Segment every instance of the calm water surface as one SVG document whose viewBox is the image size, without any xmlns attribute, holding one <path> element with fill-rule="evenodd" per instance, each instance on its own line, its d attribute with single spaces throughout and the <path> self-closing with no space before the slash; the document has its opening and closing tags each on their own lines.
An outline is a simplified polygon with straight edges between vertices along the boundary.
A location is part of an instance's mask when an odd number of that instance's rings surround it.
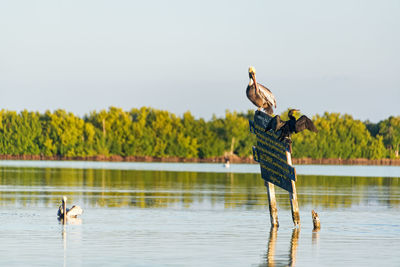
<svg viewBox="0 0 400 267">
<path fill-rule="evenodd" d="M 6 167 L 61 168 L 96 169 L 138 170 L 146 170 L 169 171 L 182 172 L 180 171 L 193 172 L 235 173 L 260 173 L 260 168 L 258 164 L 231 164 L 230 168 L 221 168 L 222 164 L 210 163 L 170 163 L 148 162 L 121 162 L 65 161 L 31 161 L 9 160 L 0 160 L 0 166 Z M 297 165 L 296 170 L 297 174 L 306 175 L 321 175 L 328 176 L 332 175 L 341 176 L 385 177 L 400 177 L 400 166 L 357 166 L 335 165 Z"/>
<path fill-rule="evenodd" d="M 277 231 L 271 230 L 265 188 L 259 174 L 221 171 L 205 172 L 202 164 L 202 172 L 119 169 L 115 166 L 107 169 L 97 168 L 84 168 L 78 162 L 75 169 L 71 162 L 69 166 L 4 166 L 0 166 L 0 266 L 236 266 L 400 266 L 400 254 L 396 251 L 400 246 L 400 171 L 388 170 L 393 175 L 385 175 L 385 170 L 370 170 L 387 177 L 342 176 L 333 170 L 329 171 L 328 176 L 314 175 L 299 175 L 297 183 L 302 228 L 293 229 L 287 192 L 276 188 L 280 226 Z M 65 227 L 57 221 L 56 214 L 62 194 L 68 196 L 69 206 L 76 203 L 85 209 L 81 220 L 71 221 Z M 317 233 L 312 232 L 311 209 L 315 209 L 320 215 L 322 229 Z M 356 174 L 359 167 L 353 167 L 351 171 Z"/>
</svg>

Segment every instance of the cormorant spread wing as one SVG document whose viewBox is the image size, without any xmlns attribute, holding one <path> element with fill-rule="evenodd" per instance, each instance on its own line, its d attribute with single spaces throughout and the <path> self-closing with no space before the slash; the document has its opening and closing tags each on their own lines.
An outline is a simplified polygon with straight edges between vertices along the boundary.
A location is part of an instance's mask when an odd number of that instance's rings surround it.
<svg viewBox="0 0 400 267">
<path fill-rule="evenodd" d="M 265 133 L 266 132 L 270 130 L 273 130 L 275 132 L 279 131 L 284 126 L 286 122 L 281 119 L 279 115 L 277 115 L 271 119 L 265 129 Z"/>
<path fill-rule="evenodd" d="M 296 133 L 304 130 L 307 129 L 313 132 L 318 132 L 317 128 L 316 128 L 311 119 L 304 115 L 302 115 L 296 122 L 295 127 L 295 131 Z"/>
<path fill-rule="evenodd" d="M 276 133 L 276 132 L 281 131 L 280 135 L 278 139 L 281 141 L 285 141 L 291 143 L 291 133 L 297 133 L 306 129 L 307 129 L 313 132 L 319 132 L 315 126 L 312 121 L 307 116 L 303 115 L 297 121 L 293 114 L 299 110 L 292 109 L 288 111 L 289 120 L 285 121 L 282 120 L 279 115 L 277 115 L 271 119 L 265 129 L 265 132 L 272 130 Z"/>
</svg>

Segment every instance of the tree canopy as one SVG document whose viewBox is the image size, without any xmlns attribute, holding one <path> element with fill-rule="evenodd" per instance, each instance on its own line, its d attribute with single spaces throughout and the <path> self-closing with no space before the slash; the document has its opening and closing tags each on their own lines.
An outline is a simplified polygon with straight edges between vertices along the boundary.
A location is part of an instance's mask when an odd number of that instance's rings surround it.
<svg viewBox="0 0 400 267">
<path fill-rule="evenodd" d="M 64 110 L 47 111 L 43 114 L 24 110 L 20 112 L 0 110 L 0 155 L 32 155 L 74 157 L 107 156 L 117 155 L 122 157 L 138 156 L 194 158 L 208 158 L 234 154 L 243 157 L 252 156 L 251 148 L 256 142 L 254 135 L 249 132 L 248 120 L 253 119 L 254 111 L 243 113 L 226 111 L 224 118 L 213 116 L 210 120 L 196 119 L 189 111 L 180 116 L 167 111 L 146 107 L 125 111 L 116 107 L 111 107 L 107 110 L 94 111 L 82 118 Z M 317 159 L 324 158 L 338 158 L 345 159 L 360 158 L 377 159 L 399 157 L 400 135 L 400 117 L 391 117 L 376 124 L 360 121 L 347 114 L 331 113 L 312 116 L 314 123 L 319 131 L 317 134 L 307 131 L 293 135 L 293 157 L 308 157 Z M 287 115 L 287 111 L 282 114 L 283 119 Z"/>
</svg>

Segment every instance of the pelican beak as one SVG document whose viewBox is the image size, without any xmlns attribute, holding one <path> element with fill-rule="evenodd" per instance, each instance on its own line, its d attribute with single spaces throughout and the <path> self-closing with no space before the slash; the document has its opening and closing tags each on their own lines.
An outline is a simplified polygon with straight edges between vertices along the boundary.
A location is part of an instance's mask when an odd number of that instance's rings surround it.
<svg viewBox="0 0 400 267">
<path fill-rule="evenodd" d="M 254 84 L 256 84 L 256 79 L 255 74 L 256 73 L 252 72 L 250 74 L 252 81 L 253 79 Z"/>
<path fill-rule="evenodd" d="M 254 82 L 255 84 L 256 82 L 256 80 L 255 75 L 256 74 L 252 73 L 252 78 Z"/>
</svg>

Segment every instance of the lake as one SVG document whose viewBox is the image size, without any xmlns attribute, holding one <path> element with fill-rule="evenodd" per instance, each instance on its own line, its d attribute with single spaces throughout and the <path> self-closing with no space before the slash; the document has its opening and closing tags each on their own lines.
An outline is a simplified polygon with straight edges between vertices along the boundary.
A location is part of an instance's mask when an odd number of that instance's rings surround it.
<svg viewBox="0 0 400 267">
<path fill-rule="evenodd" d="M 0 161 L 0 266 L 199 266 L 400 266 L 400 256 L 396 249 L 400 247 L 400 167 L 352 166 L 298 166 L 298 179 L 296 183 L 300 207 L 301 227 L 293 229 L 288 192 L 276 188 L 280 228 L 276 230 L 270 229 L 268 205 L 265 187 L 259 173 L 259 166 L 234 164 L 227 170 L 220 164 L 205 164 L 165 163 L 149 164 L 70 162 L 38 162 Z M 68 197 L 68 206 L 76 204 L 85 209 L 81 219 L 71 221 L 66 225 L 59 224 L 56 215 L 63 194 Z M 318 211 L 322 227 L 318 233 L 312 232 L 311 209 Z"/>
</svg>

